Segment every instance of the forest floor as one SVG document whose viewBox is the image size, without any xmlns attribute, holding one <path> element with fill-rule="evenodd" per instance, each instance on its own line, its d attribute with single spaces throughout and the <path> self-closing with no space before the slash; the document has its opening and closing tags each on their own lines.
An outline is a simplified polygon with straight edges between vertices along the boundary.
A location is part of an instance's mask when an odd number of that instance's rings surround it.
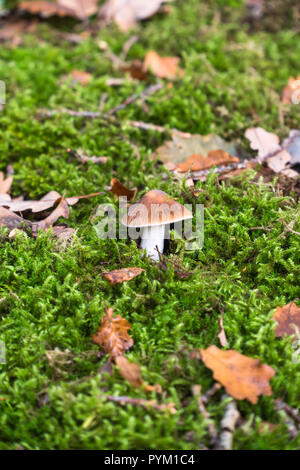
<svg viewBox="0 0 300 470">
<path fill-rule="evenodd" d="M 262 127 L 284 139 L 292 129 L 300 129 L 299 105 L 281 106 L 281 94 L 290 77 L 299 75 L 300 42 L 294 24 L 282 23 L 282 14 L 270 18 L 251 20 L 242 1 L 228 2 L 222 1 L 176 0 L 168 13 L 159 13 L 124 34 L 113 22 L 75 44 L 69 41 L 65 33 L 84 30 L 84 25 L 63 19 L 42 20 L 16 46 L 3 41 L 0 50 L 0 79 L 6 83 L 7 100 L 0 113 L 0 171 L 12 164 L 14 173 L 11 196 L 34 200 L 53 190 L 70 197 L 99 192 L 104 193 L 81 201 L 70 208 L 70 218 L 64 221 L 77 231 L 68 242 L 57 239 L 51 231 L 40 231 L 36 238 L 20 231 L 9 238 L 9 229 L 2 227 L 0 233 L 0 338 L 6 346 L 6 364 L 0 364 L 0 449 L 214 449 L 211 424 L 219 432 L 226 406 L 231 399 L 221 387 L 205 405 L 209 416 L 199 410 L 198 397 L 192 393 L 192 386 L 200 385 L 203 394 L 214 385 L 213 373 L 200 360 L 191 358 L 191 350 L 219 346 L 219 319 L 222 314 L 229 349 L 259 360 L 275 369 L 271 396 L 260 396 L 256 405 L 244 399 L 236 401 L 240 416 L 234 434 L 233 449 L 299 449 L 300 435 L 292 436 L 284 413 L 278 411 L 275 400 L 280 399 L 293 408 L 299 407 L 300 372 L 294 346 L 289 338 L 275 338 L 274 310 L 300 297 L 299 284 L 299 208 L 296 192 L 279 186 L 275 175 L 266 183 L 253 168 L 223 182 L 211 171 L 206 180 L 196 182 L 193 189 L 187 187 L 185 179 L 177 179 L 151 155 L 169 138 L 172 127 L 191 134 L 216 134 L 229 142 L 237 142 L 245 159 L 256 155 L 243 135 L 249 127 Z M 180 203 L 204 204 L 204 244 L 202 250 L 186 251 L 181 240 L 172 240 L 163 263 L 154 263 L 139 249 L 134 241 L 114 239 L 100 240 L 95 229 L 95 212 L 99 204 L 109 203 L 118 206 L 117 200 L 107 188 L 115 177 L 128 187 L 137 187 L 136 201 L 151 188 L 163 190 Z M 104 303 L 130 322 L 134 345 L 126 353 L 126 358 L 140 365 L 145 382 L 161 385 L 162 394 L 131 386 L 91 341 L 104 314 Z M 149 75 L 146 82 L 133 80 L 116 66 L 116 58 L 125 57 L 124 44 L 134 35 L 138 36 L 126 55 L 126 61 L 144 58 L 148 50 L 156 50 L 161 56 L 178 56 L 185 75 L 173 81 Z M 102 276 L 104 272 L 129 267 L 139 267 L 146 270 L 129 282 L 112 285 Z M 114 114 L 115 120 L 105 118 L 107 113 L 133 95 L 156 83 L 162 83 L 161 89 L 147 98 L 147 107 L 138 99 Z M 121 404 L 110 398 L 118 396 L 155 401 L 162 405 L 172 402 L 177 413 L 135 402 Z M 67 149 L 91 156 L 109 156 L 107 163 L 98 165 L 90 161 L 81 164 Z M 166 133 L 132 127 L 128 121 L 141 121 L 165 127 Z M 74 83 L 70 75 L 76 69 L 92 74 L 87 84 Z M 99 112 L 99 117 L 71 116 L 62 109 Z M 51 116 L 44 116 L 40 110 L 59 111 Z M 118 86 L 111 86 L 110 79 L 122 79 Z"/>
</svg>

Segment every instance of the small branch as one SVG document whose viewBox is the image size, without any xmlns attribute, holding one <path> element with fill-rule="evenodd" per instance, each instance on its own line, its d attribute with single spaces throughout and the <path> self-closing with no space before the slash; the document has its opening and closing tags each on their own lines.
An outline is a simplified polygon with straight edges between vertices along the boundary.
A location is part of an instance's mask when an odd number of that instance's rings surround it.
<svg viewBox="0 0 300 470">
<path fill-rule="evenodd" d="M 295 409 L 294 409 L 281 400 L 280 399 L 276 399 L 275 401 L 275 405 L 277 410 L 282 410 L 284 411 L 290 416 L 299 424 L 300 424 L 300 417 L 297 410 Z"/>
<path fill-rule="evenodd" d="M 204 404 L 207 404 L 212 397 L 219 389 L 220 391 L 221 386 L 220 384 L 216 382 L 206 393 L 202 395 L 202 400 Z"/>
<path fill-rule="evenodd" d="M 225 412 L 223 418 L 221 422 L 221 430 L 219 438 L 216 449 L 221 450 L 232 450 L 233 442 L 233 435 L 238 419 L 240 415 L 237 408 L 236 402 L 233 400 L 225 407 Z"/>
<path fill-rule="evenodd" d="M 161 83 L 157 83 L 159 84 L 152 85 L 147 88 L 142 92 L 138 94 L 134 94 L 130 96 L 121 104 L 111 109 L 108 113 L 108 115 L 112 115 L 119 111 L 124 109 L 133 102 L 140 98 L 144 101 L 150 95 L 155 93 L 160 90 L 163 86 Z"/>
</svg>

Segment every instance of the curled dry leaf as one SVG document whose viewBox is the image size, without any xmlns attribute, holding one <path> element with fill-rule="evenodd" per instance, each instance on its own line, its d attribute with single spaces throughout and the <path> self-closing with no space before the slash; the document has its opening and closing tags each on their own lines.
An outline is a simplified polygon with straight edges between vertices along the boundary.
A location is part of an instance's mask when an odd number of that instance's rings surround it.
<svg viewBox="0 0 300 470">
<path fill-rule="evenodd" d="M 226 336 L 223 324 L 223 315 L 221 315 L 218 320 L 220 329 L 218 336 L 221 346 L 224 347 L 228 346 L 228 342 Z"/>
<path fill-rule="evenodd" d="M 300 130 L 291 130 L 289 136 L 283 141 L 282 146 L 291 156 L 291 165 L 299 165 L 300 163 Z"/>
<path fill-rule="evenodd" d="M 272 390 L 269 381 L 275 374 L 274 369 L 268 365 L 260 363 L 259 359 L 250 358 L 241 354 L 234 350 L 229 350 L 225 351 L 221 350 L 215 346 L 211 346 L 204 350 L 200 349 L 201 358 L 205 365 L 213 371 L 213 377 L 225 387 L 228 394 L 238 400 L 247 399 L 253 404 L 257 403 L 259 395 L 272 395 Z"/>
<path fill-rule="evenodd" d="M 143 67 L 144 71 L 150 70 L 152 73 L 159 78 L 166 78 L 173 79 L 177 77 L 181 77 L 184 75 L 184 71 L 179 68 L 179 63 L 180 59 L 177 57 L 162 57 L 155 51 L 152 50 L 147 53 L 143 63 Z"/>
<path fill-rule="evenodd" d="M 43 1 L 27 1 L 19 3 L 19 9 L 27 11 L 32 14 L 36 14 L 46 18 L 53 16 L 58 16 L 63 17 L 68 16 L 76 18 L 83 20 L 92 15 L 96 13 L 97 9 L 98 0 L 57 0 L 57 2 Z"/>
<path fill-rule="evenodd" d="M 5 180 L 3 172 L 0 172 L 0 198 L 2 193 L 3 194 L 10 192 L 8 191 L 10 191 L 13 180 L 13 178 L 12 176 L 8 176 Z"/>
<path fill-rule="evenodd" d="M 126 32 L 136 25 L 137 21 L 145 19 L 150 17 L 158 11 L 161 5 L 166 0 L 107 0 L 100 10 L 99 15 L 102 20 L 107 23 L 113 20 L 117 23 L 122 32 Z"/>
<path fill-rule="evenodd" d="M 294 335 L 293 340 L 297 339 L 296 333 L 300 331 L 300 308 L 294 303 L 296 302 L 292 302 L 282 307 L 277 307 L 273 317 L 277 324 L 275 331 L 276 337 L 282 337 L 285 335 L 290 336 Z"/>
<path fill-rule="evenodd" d="M 118 197 L 123 196 L 127 197 L 128 200 L 132 200 L 134 197 L 136 193 L 136 188 L 135 188 L 131 190 L 121 183 L 117 178 L 113 178 L 111 181 L 111 192 Z"/>
<path fill-rule="evenodd" d="M 9 210 L 2 207 L 0 207 L 0 226 L 3 226 L 8 228 L 11 230 L 22 227 L 23 226 L 27 227 L 31 227 L 31 222 L 24 219 L 13 212 Z"/>
<path fill-rule="evenodd" d="M 268 155 L 280 150 L 279 138 L 276 134 L 265 131 L 262 127 L 258 127 L 256 128 L 251 128 L 247 129 L 245 133 L 245 137 L 250 141 L 250 147 L 254 150 L 258 150 L 258 160 L 261 164 Z"/>
<path fill-rule="evenodd" d="M 282 94 L 282 98 L 281 100 L 282 104 L 299 104 L 300 102 L 300 75 L 295 79 L 294 77 L 290 77 L 288 83 L 284 89 Z"/>
<path fill-rule="evenodd" d="M 111 308 L 105 307 L 105 313 L 104 317 L 102 317 L 100 326 L 97 332 L 92 337 L 93 342 L 99 345 L 103 352 L 109 354 L 111 358 L 115 358 L 123 354 L 124 351 L 129 349 L 133 344 L 133 339 L 129 336 L 128 331 L 131 327 L 130 323 L 119 315 L 114 318 L 113 315 L 113 309 Z"/>
<path fill-rule="evenodd" d="M 145 383 L 142 377 L 141 371 L 139 365 L 135 363 L 129 361 L 123 356 L 119 356 L 115 358 L 115 362 L 119 369 L 119 371 L 123 378 L 129 382 L 132 386 L 136 388 L 140 388 L 144 385 L 146 391 L 154 391 L 158 393 L 162 393 L 161 387 L 159 384 L 154 386 Z"/>
<path fill-rule="evenodd" d="M 135 267 L 131 267 L 129 268 L 124 268 L 117 270 L 113 270 L 109 272 L 103 274 L 103 278 L 104 276 L 112 285 L 117 283 L 121 283 L 132 280 L 133 279 L 139 275 L 145 270 L 141 268 Z"/>
<path fill-rule="evenodd" d="M 68 203 L 66 199 L 62 197 L 60 200 L 58 205 L 51 214 L 47 217 L 45 219 L 33 224 L 33 233 L 35 233 L 40 229 L 44 230 L 49 228 L 51 226 L 61 217 L 68 218 L 70 214 L 70 211 Z"/>
<path fill-rule="evenodd" d="M 50 191 L 38 201 L 26 201 L 17 199 L 12 201 L 8 195 L 0 194 L 0 206 L 8 207 L 11 210 L 15 212 L 21 212 L 25 211 L 30 210 L 34 213 L 41 212 L 53 207 L 56 203 L 60 201 L 61 196 L 58 192 L 54 191 Z M 88 198 L 103 194 L 102 192 L 92 194 L 74 197 L 69 197 L 65 199 L 69 206 L 77 203 L 81 199 Z"/>
</svg>

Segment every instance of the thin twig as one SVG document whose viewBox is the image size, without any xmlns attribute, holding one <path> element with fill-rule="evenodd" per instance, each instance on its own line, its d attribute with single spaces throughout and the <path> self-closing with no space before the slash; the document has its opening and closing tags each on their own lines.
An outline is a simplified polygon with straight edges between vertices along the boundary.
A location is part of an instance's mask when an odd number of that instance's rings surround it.
<svg viewBox="0 0 300 470">
<path fill-rule="evenodd" d="M 157 83 L 157 84 L 149 86 L 145 90 L 138 94 L 134 94 L 128 97 L 124 102 L 117 106 L 111 109 L 108 113 L 108 115 L 112 115 L 119 111 L 124 109 L 130 104 L 140 98 L 141 98 L 143 102 L 148 96 L 155 93 L 160 90 L 163 86 L 161 83 Z"/>
<path fill-rule="evenodd" d="M 282 410 L 284 411 L 290 416 L 299 424 L 300 424 L 300 417 L 297 410 L 291 407 L 280 399 L 276 399 L 275 401 L 275 405 L 277 410 Z"/>
</svg>

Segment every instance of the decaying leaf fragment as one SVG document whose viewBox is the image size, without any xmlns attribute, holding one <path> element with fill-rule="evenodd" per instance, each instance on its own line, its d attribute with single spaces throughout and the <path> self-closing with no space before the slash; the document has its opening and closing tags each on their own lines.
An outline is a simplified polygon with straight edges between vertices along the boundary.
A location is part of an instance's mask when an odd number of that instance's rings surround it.
<svg viewBox="0 0 300 470">
<path fill-rule="evenodd" d="M 31 227 L 31 222 L 24 219 L 13 212 L 7 209 L 0 206 L 0 226 L 3 226 L 8 228 L 11 230 L 25 226 L 26 227 Z"/>
<path fill-rule="evenodd" d="M 296 333 L 300 331 L 300 308 L 294 303 L 296 302 L 292 302 L 282 307 L 277 307 L 273 317 L 277 324 L 275 331 L 276 337 L 282 337 L 285 335 L 289 336 L 293 336 L 293 340 L 297 339 Z"/>
<path fill-rule="evenodd" d="M 177 77 L 183 77 L 184 71 L 179 68 L 179 63 L 180 59 L 177 57 L 161 57 L 156 51 L 152 50 L 146 54 L 143 65 L 144 72 L 148 70 L 152 72 L 152 73 L 159 78 L 166 78 L 173 79 Z"/>
<path fill-rule="evenodd" d="M 92 75 L 91 74 L 80 70 L 75 69 L 71 71 L 71 76 L 74 83 L 79 83 L 84 86 L 88 84 L 91 80 L 92 79 Z"/>
<path fill-rule="evenodd" d="M 133 339 L 129 336 L 128 331 L 131 327 L 130 323 L 119 315 L 116 317 L 113 316 L 113 309 L 111 308 L 105 307 L 105 313 L 104 317 L 102 317 L 100 326 L 97 332 L 92 337 L 93 342 L 99 345 L 103 352 L 109 354 L 112 359 L 122 355 L 124 351 L 128 350 L 133 344 Z"/>
<path fill-rule="evenodd" d="M 141 268 L 135 267 L 130 267 L 128 268 L 124 268 L 116 270 L 113 270 L 109 272 L 103 274 L 103 278 L 104 276 L 112 285 L 117 283 L 121 283 L 132 280 L 133 279 L 139 275 L 145 270 Z"/>
<path fill-rule="evenodd" d="M 158 393 L 162 393 L 161 387 L 159 384 L 154 386 L 145 383 L 142 377 L 141 371 L 139 365 L 133 362 L 129 362 L 127 358 L 123 356 L 119 356 L 115 358 L 115 362 L 118 367 L 119 371 L 123 378 L 129 382 L 132 386 L 136 388 L 141 388 L 144 384 L 145 391 L 154 391 Z"/>
<path fill-rule="evenodd" d="M 160 7 L 166 0 L 107 0 L 101 8 L 99 14 L 100 18 L 106 23 L 107 23 L 113 20 L 117 23 L 122 32 L 126 32 L 136 25 L 137 21 L 145 19 L 150 17 L 158 11 Z"/>
<path fill-rule="evenodd" d="M 276 151 L 280 150 L 279 138 L 276 134 L 265 131 L 262 127 L 255 128 L 251 128 L 247 129 L 245 133 L 245 137 L 250 141 L 250 145 L 253 150 L 258 150 L 258 160 L 261 164 L 263 162 L 267 155 L 274 153 Z"/>
<path fill-rule="evenodd" d="M 68 16 L 76 18 L 83 20 L 96 13 L 97 9 L 98 0 L 57 0 L 57 2 L 44 1 L 37 0 L 39 1 L 27 1 L 19 3 L 19 9 L 27 11 L 32 14 L 36 14 L 42 17 L 47 18 L 53 16 L 58 16 L 63 17 Z"/>
<path fill-rule="evenodd" d="M 211 346 L 206 349 L 200 349 L 201 358 L 205 365 L 213 371 L 213 377 L 223 385 L 226 389 L 227 393 L 236 399 L 240 400 L 247 399 L 253 404 L 257 403 L 259 395 L 272 395 L 272 390 L 269 381 L 275 374 L 274 369 L 266 364 L 262 364 L 259 359 L 250 358 L 241 354 L 234 350 L 221 350 L 215 346 Z"/>
<path fill-rule="evenodd" d="M 154 156 L 164 163 L 171 170 L 175 170 L 180 173 L 191 171 L 192 176 L 196 176 L 198 171 L 202 171 L 216 165 L 226 165 L 240 160 L 234 156 L 238 154 L 236 146 L 225 141 L 219 136 L 212 134 L 205 136 L 194 134 L 185 135 L 177 132 L 173 132 L 171 141 L 168 141 L 155 151 Z"/>
<path fill-rule="evenodd" d="M 132 190 L 128 188 L 120 182 L 117 178 L 113 178 L 111 181 L 111 192 L 118 197 L 122 196 L 127 197 L 128 200 L 132 200 L 134 197 L 136 193 L 136 188 L 132 189 Z"/>
<path fill-rule="evenodd" d="M 295 79 L 294 77 L 290 77 L 288 83 L 283 90 L 281 102 L 284 104 L 299 104 L 300 102 L 300 75 Z"/>
</svg>

